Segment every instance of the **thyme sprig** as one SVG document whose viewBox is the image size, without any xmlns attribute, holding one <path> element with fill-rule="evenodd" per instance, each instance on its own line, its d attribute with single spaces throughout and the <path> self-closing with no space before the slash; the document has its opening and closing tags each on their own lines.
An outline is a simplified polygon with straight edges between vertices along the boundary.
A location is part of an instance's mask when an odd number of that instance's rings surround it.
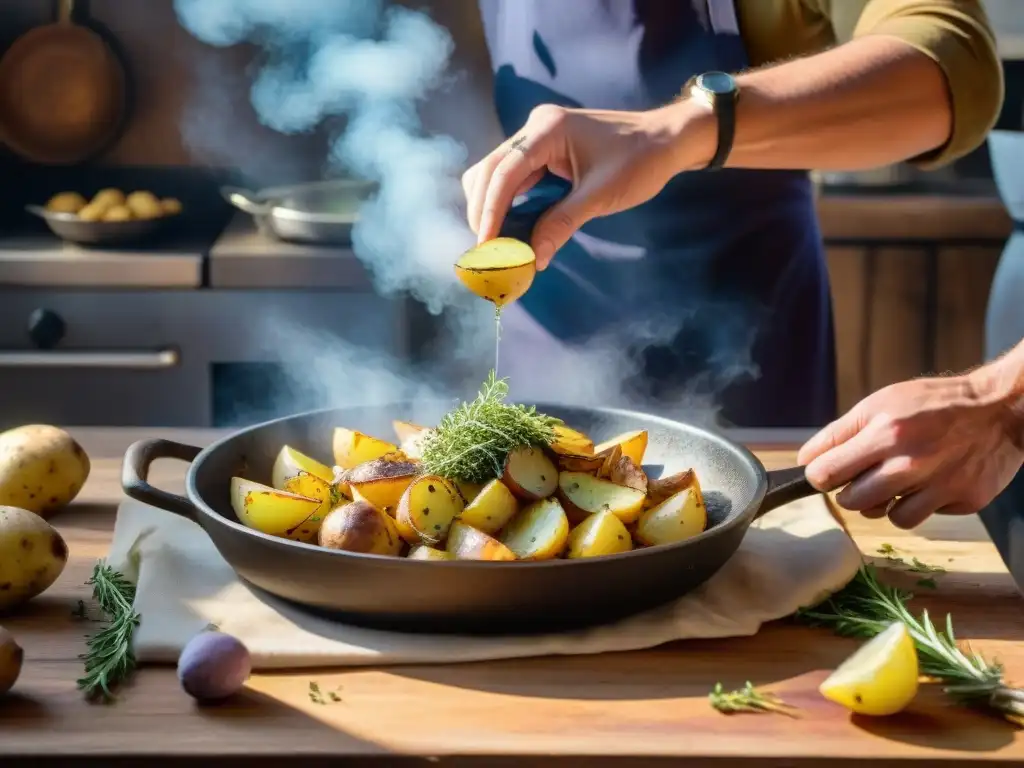
<svg viewBox="0 0 1024 768">
<path fill-rule="evenodd" d="M 464 403 L 444 416 L 438 425 L 424 440 L 422 447 L 422 465 L 426 472 L 454 480 L 470 483 L 483 483 L 501 475 L 509 451 L 526 446 L 548 446 L 555 440 L 554 427 L 561 424 L 560 420 L 537 412 L 535 407 L 504 403 L 508 393 L 507 380 L 497 378 L 493 369 L 473 402 Z"/>
<path fill-rule="evenodd" d="M 140 617 L 134 610 L 135 586 L 121 574 L 101 560 L 94 567 L 93 575 L 87 583 L 93 587 L 93 597 L 108 620 L 105 626 L 88 639 L 86 653 L 80 656 L 85 665 L 85 675 L 76 682 L 88 699 L 109 702 L 115 699 L 112 689 L 125 680 L 132 672 L 136 664 L 131 645 L 133 632 L 140 622 Z"/>
<path fill-rule="evenodd" d="M 995 661 L 989 661 L 967 647 L 961 648 L 954 634 L 951 616 L 947 614 L 944 632 L 936 629 L 926 609 L 917 618 L 906 606 L 913 594 L 880 582 L 873 566 L 864 565 L 848 586 L 815 607 L 798 611 L 796 618 L 810 625 L 828 627 L 841 636 L 869 638 L 877 635 L 895 620 L 905 624 L 917 648 L 921 673 L 941 684 L 945 693 L 959 704 L 989 709 L 1018 724 L 1024 722 L 1024 690 L 1016 689 L 1005 682 L 1003 666 Z"/>
<path fill-rule="evenodd" d="M 774 712 L 793 717 L 797 716 L 792 708 L 773 693 L 758 691 L 749 680 L 742 689 L 726 691 L 721 683 L 717 683 L 709 695 L 709 701 L 712 707 L 721 712 L 729 714 L 742 712 L 749 713 L 759 713 Z"/>
</svg>

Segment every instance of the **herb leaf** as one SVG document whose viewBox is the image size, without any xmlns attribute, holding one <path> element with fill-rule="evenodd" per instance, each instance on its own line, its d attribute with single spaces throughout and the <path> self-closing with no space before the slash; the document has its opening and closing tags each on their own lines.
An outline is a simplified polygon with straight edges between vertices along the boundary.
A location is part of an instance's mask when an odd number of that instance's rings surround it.
<svg viewBox="0 0 1024 768">
<path fill-rule="evenodd" d="M 798 611 L 795 617 L 810 625 L 828 627 L 841 636 L 872 638 L 894 621 L 904 622 L 915 643 L 922 674 L 941 683 L 944 691 L 958 703 L 990 709 L 1019 724 L 1024 717 L 1024 691 L 1012 688 L 1003 679 L 1003 667 L 997 662 L 990 662 L 968 648 L 960 649 L 954 634 L 951 616 L 947 615 L 944 631 L 937 630 L 926 610 L 917 618 L 906 608 L 912 594 L 880 582 L 873 567 L 865 564 L 850 583 L 842 590 L 815 607 Z"/>
<path fill-rule="evenodd" d="M 422 444 L 422 464 L 425 471 L 452 480 L 474 483 L 484 483 L 501 475 L 509 452 L 517 448 L 528 446 L 549 446 L 555 439 L 554 427 L 561 424 L 560 420 L 538 413 L 533 406 L 505 404 L 509 386 L 505 379 L 497 379 L 493 369 L 473 402 L 464 403 L 444 416 L 436 428 L 427 435 Z"/>
<path fill-rule="evenodd" d="M 116 699 L 111 689 L 128 678 L 135 666 L 135 658 L 131 648 L 132 635 L 141 618 L 133 609 L 136 587 L 121 574 L 101 560 L 94 567 L 93 575 L 87 583 L 93 586 L 93 596 L 103 612 L 108 618 L 108 624 L 87 640 L 87 652 L 79 657 L 85 662 L 85 675 L 77 681 L 77 687 L 83 691 L 88 699 L 108 702 Z"/>
<path fill-rule="evenodd" d="M 748 680 L 743 688 L 732 691 L 725 691 L 721 683 L 717 683 L 709 696 L 709 701 L 712 707 L 721 712 L 729 714 L 743 712 L 755 713 L 774 712 L 791 716 L 796 716 L 791 707 L 774 694 L 757 690 Z"/>
</svg>

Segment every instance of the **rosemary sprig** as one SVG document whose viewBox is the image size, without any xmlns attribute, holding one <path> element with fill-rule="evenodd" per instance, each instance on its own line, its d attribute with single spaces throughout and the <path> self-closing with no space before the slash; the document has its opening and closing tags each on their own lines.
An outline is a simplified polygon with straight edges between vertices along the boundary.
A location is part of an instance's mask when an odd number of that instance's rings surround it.
<svg viewBox="0 0 1024 768">
<path fill-rule="evenodd" d="M 454 480 L 472 483 L 482 483 L 501 475 L 509 452 L 522 446 L 548 446 L 555 438 L 553 427 L 562 421 L 536 412 L 536 408 L 504 403 L 508 393 L 508 386 L 505 379 L 497 379 L 493 369 L 473 402 L 464 403 L 444 416 L 438 425 L 424 440 L 422 447 L 422 465 L 426 472 Z"/>
<path fill-rule="evenodd" d="M 712 707 L 721 712 L 729 714 L 742 712 L 757 713 L 774 712 L 792 717 L 796 716 L 792 707 L 784 702 L 777 696 L 771 693 L 758 691 L 748 680 L 743 688 L 731 691 L 725 691 L 721 683 L 717 683 L 709 696 L 709 701 Z"/>
<path fill-rule="evenodd" d="M 961 704 L 990 709 L 1017 723 L 1021 723 L 1024 716 L 1024 690 L 1016 689 L 1006 683 L 1003 676 L 1003 667 L 996 661 L 990 662 L 968 648 L 961 649 L 955 639 L 951 616 L 947 614 L 944 631 L 937 630 L 925 609 L 917 619 L 906 607 L 913 594 L 880 582 L 873 567 L 865 564 L 850 583 L 842 590 L 815 607 L 798 611 L 797 618 L 811 625 L 827 627 L 843 637 L 874 637 L 894 621 L 904 622 L 915 643 L 922 674 L 940 683 L 945 693 Z"/>
<path fill-rule="evenodd" d="M 87 640 L 87 652 L 80 656 L 85 665 L 85 675 L 76 682 L 88 699 L 106 702 L 112 701 L 115 697 L 111 689 L 126 679 L 135 667 L 135 658 L 131 648 L 132 635 L 140 620 L 139 616 L 133 609 L 136 587 L 121 574 L 101 560 L 96 563 L 92 576 L 87 583 L 93 587 L 93 596 L 101 609 L 108 618 L 109 623 Z"/>
</svg>

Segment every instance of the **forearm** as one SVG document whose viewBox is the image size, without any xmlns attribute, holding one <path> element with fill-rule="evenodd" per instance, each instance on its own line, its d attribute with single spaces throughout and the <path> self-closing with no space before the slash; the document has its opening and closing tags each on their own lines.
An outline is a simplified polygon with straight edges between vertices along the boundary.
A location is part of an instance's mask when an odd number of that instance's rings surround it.
<svg viewBox="0 0 1024 768">
<path fill-rule="evenodd" d="M 908 159 L 942 146 L 951 135 L 953 116 L 944 74 L 934 61 L 897 38 L 881 36 L 866 36 L 822 53 L 737 76 L 740 89 L 735 140 L 728 164 L 731 168 L 857 170 L 877 167 Z M 703 168 L 714 153 L 718 131 L 712 114 L 693 100 L 684 100 L 668 107 L 678 140 L 677 158 L 680 171 Z"/>
<path fill-rule="evenodd" d="M 1024 339 L 1016 346 L 994 361 L 983 366 L 968 374 L 974 388 L 982 399 L 999 407 L 1006 414 L 1006 423 L 1012 438 L 1019 445 L 1024 447 Z"/>
</svg>

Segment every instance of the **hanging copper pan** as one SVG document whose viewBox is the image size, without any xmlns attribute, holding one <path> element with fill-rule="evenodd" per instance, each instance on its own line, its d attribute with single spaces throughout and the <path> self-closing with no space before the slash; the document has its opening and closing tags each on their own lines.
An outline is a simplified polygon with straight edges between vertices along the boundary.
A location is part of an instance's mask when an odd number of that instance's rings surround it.
<svg viewBox="0 0 1024 768">
<path fill-rule="evenodd" d="M 83 11 L 74 0 L 58 0 L 58 21 L 31 30 L 17 39 L 0 60 L 0 139 L 14 152 L 31 161 L 46 164 L 75 164 L 92 158 L 110 146 L 123 128 L 127 111 L 127 77 L 121 60 L 99 33 L 76 21 L 76 10 Z"/>
</svg>

